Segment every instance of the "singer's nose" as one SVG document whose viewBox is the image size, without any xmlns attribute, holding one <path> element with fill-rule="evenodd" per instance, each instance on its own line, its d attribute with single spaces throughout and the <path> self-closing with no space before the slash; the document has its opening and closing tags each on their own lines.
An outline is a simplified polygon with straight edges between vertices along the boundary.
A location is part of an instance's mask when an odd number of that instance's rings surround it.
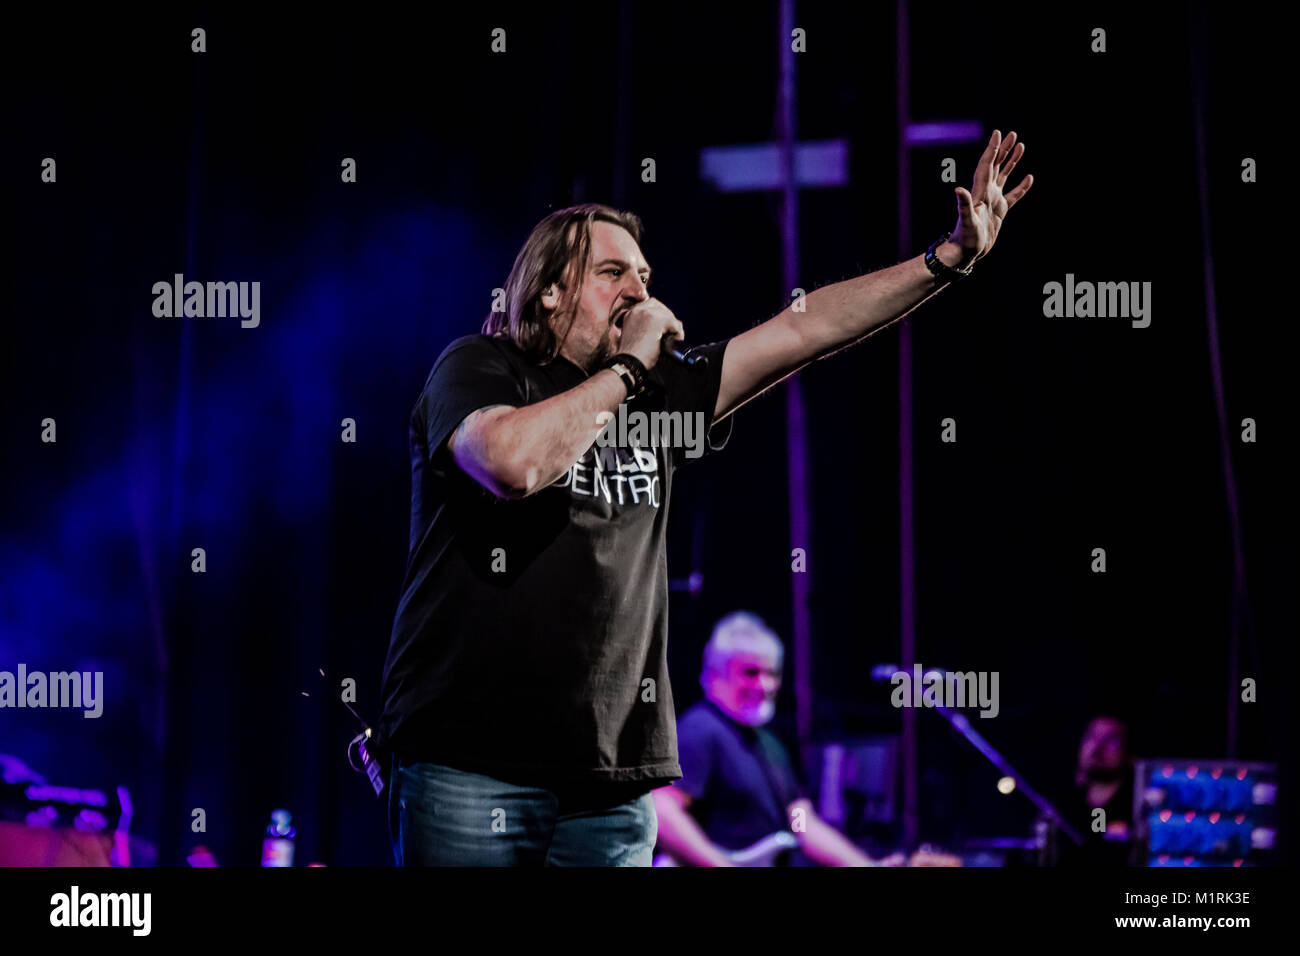
<svg viewBox="0 0 1300 956">
<path fill-rule="evenodd" d="M 645 301 L 649 298 L 648 290 L 639 276 L 633 275 L 629 275 L 628 284 L 624 286 L 623 295 L 637 303 Z"/>
</svg>

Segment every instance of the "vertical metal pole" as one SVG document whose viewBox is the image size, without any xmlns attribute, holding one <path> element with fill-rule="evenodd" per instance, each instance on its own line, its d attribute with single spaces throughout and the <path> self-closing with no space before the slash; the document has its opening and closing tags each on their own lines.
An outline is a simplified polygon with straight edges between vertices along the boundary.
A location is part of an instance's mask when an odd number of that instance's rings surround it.
<svg viewBox="0 0 1300 956">
<path fill-rule="evenodd" d="M 619 7 L 619 52 L 617 66 L 617 80 L 613 166 L 611 189 L 612 200 L 616 208 L 625 208 L 627 193 L 627 166 L 628 158 L 630 81 L 628 67 L 632 57 L 634 40 L 632 0 L 623 0 Z"/>
<path fill-rule="evenodd" d="M 912 382 L 912 340 L 910 323 L 902 323 L 899 330 L 899 442 L 900 603 L 900 625 L 901 637 L 900 664 L 905 673 L 911 674 L 915 658 L 915 595 L 914 556 Z M 897 0 L 896 5 L 898 222 L 899 260 L 910 258 L 912 241 L 910 223 L 910 149 L 907 133 L 910 123 L 910 29 L 907 0 Z M 901 746 L 903 795 L 902 808 L 904 846 L 910 850 L 917 845 L 919 834 L 916 715 L 915 708 L 905 707 L 902 711 L 902 733 Z"/>
<path fill-rule="evenodd" d="M 161 640 L 162 664 L 157 712 L 161 714 L 162 808 L 165 815 L 182 808 L 189 783 L 190 747 L 194 716 L 187 701 L 186 682 L 194 679 L 196 653 L 184 639 L 169 646 L 169 632 L 195 618 L 194 600 L 182 597 L 183 592 L 177 588 L 176 556 L 189 552 L 181 537 L 189 500 L 184 481 L 190 450 L 190 435 L 192 420 L 193 318 L 181 317 L 173 455 L 170 480 L 169 519 L 164 539 L 167 570 L 161 607 L 165 625 Z M 191 276 L 196 272 L 205 170 L 203 163 L 206 137 L 206 74 L 199 59 L 195 74 L 193 97 L 194 109 L 189 140 L 185 254 L 183 262 L 184 275 Z M 183 859 L 186 847 L 176 828 L 164 827 L 159 842 L 159 861 L 173 863 Z"/>
<path fill-rule="evenodd" d="M 1250 618 L 1238 491 L 1233 468 L 1225 399 L 1221 352 L 1217 322 L 1217 303 L 1211 230 L 1205 125 L 1207 116 L 1206 74 L 1209 70 L 1207 8 L 1205 4 L 1197 4 L 1191 15 L 1191 55 L 1189 60 L 1194 99 L 1194 124 L 1204 289 L 1209 360 L 1219 437 L 1219 447 L 1233 552 L 1233 576 L 1228 655 L 1228 684 L 1226 746 L 1228 758 L 1235 757 L 1237 752 L 1239 697 L 1240 693 L 1239 660 L 1243 618 Z"/>
<path fill-rule="evenodd" d="M 815 558 L 811 546 L 811 524 L 809 517 L 806 418 L 799 375 L 788 379 L 786 387 L 787 457 L 788 462 L 790 539 L 792 548 L 803 548 L 808 560 L 803 573 L 792 573 L 794 668 L 797 732 L 801 748 L 812 736 L 811 629 L 808 599 Z M 781 149 L 783 174 L 781 210 L 783 298 L 798 285 L 798 186 L 795 167 L 796 117 L 795 63 L 791 40 L 794 23 L 794 0 L 780 0 L 779 28 L 780 60 L 778 99 L 778 137 Z"/>
</svg>

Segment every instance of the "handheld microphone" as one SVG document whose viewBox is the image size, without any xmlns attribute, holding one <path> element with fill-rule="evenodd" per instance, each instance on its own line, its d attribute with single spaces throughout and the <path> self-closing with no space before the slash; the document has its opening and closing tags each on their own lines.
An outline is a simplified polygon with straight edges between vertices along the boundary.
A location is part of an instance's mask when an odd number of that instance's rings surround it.
<svg viewBox="0 0 1300 956">
<path fill-rule="evenodd" d="M 677 348 L 678 338 L 673 335 L 665 335 L 661 340 L 661 348 L 664 355 L 688 367 L 693 367 L 699 362 L 699 356 L 688 355 Z"/>
</svg>

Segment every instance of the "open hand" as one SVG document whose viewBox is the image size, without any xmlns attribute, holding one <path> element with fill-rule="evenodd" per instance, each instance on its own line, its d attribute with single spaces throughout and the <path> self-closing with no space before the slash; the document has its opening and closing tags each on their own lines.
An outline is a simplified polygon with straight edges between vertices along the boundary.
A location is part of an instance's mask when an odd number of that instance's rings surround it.
<svg viewBox="0 0 1300 956">
<path fill-rule="evenodd" d="M 958 201 L 958 221 L 949 240 L 961 246 L 963 253 L 963 268 L 987 254 L 993 247 L 1007 213 L 1029 190 L 1033 183 L 1033 175 L 1028 175 L 1010 192 L 1004 194 L 1003 188 L 1026 148 L 1023 142 L 1017 143 L 1017 134 L 1012 130 L 1004 141 L 999 130 L 995 130 L 978 164 L 971 192 L 959 186 L 956 190 Z"/>
</svg>

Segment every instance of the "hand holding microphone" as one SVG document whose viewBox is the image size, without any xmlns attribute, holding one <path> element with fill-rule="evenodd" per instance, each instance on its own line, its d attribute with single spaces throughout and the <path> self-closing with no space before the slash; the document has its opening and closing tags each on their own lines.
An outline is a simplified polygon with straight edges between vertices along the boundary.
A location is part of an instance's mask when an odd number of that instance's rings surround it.
<svg viewBox="0 0 1300 956">
<path fill-rule="evenodd" d="M 699 361 L 699 357 L 695 355 L 689 355 L 679 349 L 679 339 L 675 336 L 668 334 L 661 341 L 662 352 L 671 359 L 679 363 L 692 367 Z"/>
<path fill-rule="evenodd" d="M 652 368 L 663 354 L 688 364 L 694 364 L 693 359 L 678 351 L 678 343 L 684 336 L 684 326 L 663 303 L 652 297 L 633 306 L 622 317 L 622 336 L 617 351 L 631 354 L 641 361 L 647 369 Z"/>
</svg>

